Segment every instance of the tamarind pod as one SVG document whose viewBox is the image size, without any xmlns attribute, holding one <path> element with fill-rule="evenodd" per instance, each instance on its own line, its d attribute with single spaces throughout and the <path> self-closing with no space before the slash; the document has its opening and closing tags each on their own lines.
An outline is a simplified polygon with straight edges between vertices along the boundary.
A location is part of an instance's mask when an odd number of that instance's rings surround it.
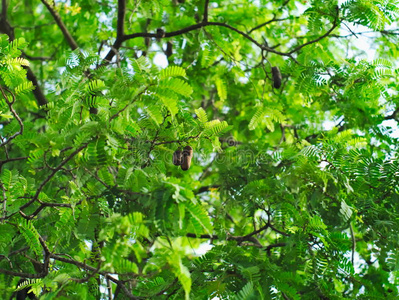
<svg viewBox="0 0 399 300">
<path fill-rule="evenodd" d="M 282 76 L 280 71 L 278 67 L 272 67 L 273 87 L 277 89 L 281 87 L 282 80 Z"/>
<path fill-rule="evenodd" d="M 182 151 L 178 150 L 176 150 L 173 154 L 173 164 L 177 166 L 181 165 L 182 163 Z"/>
<path fill-rule="evenodd" d="M 183 151 L 182 156 L 182 160 L 181 169 L 184 171 L 188 170 L 190 168 L 191 162 L 193 155 L 193 151 L 192 147 L 188 146 L 186 146 Z"/>
<path fill-rule="evenodd" d="M 165 52 L 165 55 L 169 58 L 173 53 L 173 45 L 169 40 L 166 45 L 167 45 Z"/>
</svg>

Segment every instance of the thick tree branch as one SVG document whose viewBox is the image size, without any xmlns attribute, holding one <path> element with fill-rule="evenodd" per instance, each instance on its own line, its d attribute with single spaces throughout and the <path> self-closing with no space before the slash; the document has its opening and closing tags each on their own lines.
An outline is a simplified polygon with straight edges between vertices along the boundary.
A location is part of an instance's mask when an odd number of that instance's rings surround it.
<svg viewBox="0 0 399 300">
<path fill-rule="evenodd" d="M 53 17 L 58 26 L 62 32 L 64 36 L 64 37 L 72 50 L 75 50 L 79 48 L 76 42 L 66 27 L 57 11 L 45 0 L 41 0 L 41 1 L 46 7 L 50 13 Z"/>
<path fill-rule="evenodd" d="M 265 45 L 263 45 L 258 42 L 248 34 L 232 26 L 225 23 L 219 22 L 203 22 L 195 24 L 179 30 L 165 33 L 165 38 L 173 37 L 187 33 L 208 26 L 215 26 L 224 27 L 229 29 L 239 34 L 247 39 L 257 46 L 261 49 L 278 55 L 291 57 L 291 55 L 306 46 L 317 42 L 321 40 L 327 36 L 337 27 L 338 23 L 338 16 L 334 22 L 331 28 L 326 33 L 319 37 L 306 43 L 299 46 L 288 52 L 281 52 L 274 49 Z M 136 33 L 123 36 L 123 41 L 139 37 L 147 37 L 156 38 L 158 34 L 154 33 Z"/>
<path fill-rule="evenodd" d="M 281 52 L 274 49 L 274 47 L 270 47 L 263 45 L 258 42 L 248 34 L 232 26 L 225 23 L 219 22 L 208 22 L 208 11 L 209 1 L 207 0 L 205 2 L 206 6 L 204 14 L 204 18 L 202 22 L 192 25 L 182 29 L 170 32 L 166 32 L 162 38 L 168 38 L 181 35 L 192 31 L 200 29 L 207 26 L 215 26 L 224 27 L 229 29 L 239 34 L 254 44 L 261 49 L 268 52 L 283 56 L 287 56 L 296 61 L 291 55 L 306 46 L 317 42 L 328 36 L 338 25 L 338 7 L 337 10 L 337 14 L 335 18 L 332 26 L 326 33 L 319 37 L 306 43 L 299 46 L 288 52 Z M 118 35 L 112 47 L 104 59 L 101 66 L 108 64 L 116 54 L 116 51 L 121 47 L 123 42 L 132 39 L 140 37 L 147 38 L 159 38 L 159 34 L 153 33 L 141 32 L 143 33 L 138 33 L 123 35 Z M 267 24 L 260 24 L 249 32 L 249 33 L 258 28 Z M 119 22 L 119 17 L 118 19 L 118 29 L 120 25 L 123 31 L 123 26 Z M 283 20 L 281 19 L 276 19 L 272 21 Z"/>
<path fill-rule="evenodd" d="M 126 11 L 126 0 L 118 0 L 118 8 L 117 27 L 117 39 L 119 39 L 123 37 L 124 35 L 124 23 Z"/>
<path fill-rule="evenodd" d="M 39 85 L 37 78 L 34 74 L 30 67 L 25 67 L 27 71 L 27 76 L 28 80 L 30 80 L 35 87 L 36 88 L 32 91 L 37 101 L 40 106 L 43 105 L 47 104 L 48 102 L 44 94 Z"/>
<path fill-rule="evenodd" d="M 204 11 L 203 22 L 208 22 L 209 6 L 209 0 L 205 0 Z"/>
<path fill-rule="evenodd" d="M 1 18 L 6 19 L 7 15 L 7 0 L 2 0 L 2 5 Z"/>
<path fill-rule="evenodd" d="M 108 64 L 117 53 L 117 52 L 122 45 L 124 38 L 125 34 L 124 33 L 124 22 L 126 10 L 126 4 L 125 0 L 118 0 L 118 10 L 117 31 L 117 37 L 109 52 L 103 60 L 104 62 L 99 66 L 105 66 L 103 65 Z"/>
</svg>

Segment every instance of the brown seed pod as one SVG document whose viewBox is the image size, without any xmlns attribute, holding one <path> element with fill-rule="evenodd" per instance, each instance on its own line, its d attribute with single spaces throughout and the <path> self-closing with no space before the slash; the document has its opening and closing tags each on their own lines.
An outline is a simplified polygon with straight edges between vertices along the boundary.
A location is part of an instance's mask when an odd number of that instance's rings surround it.
<svg viewBox="0 0 399 300">
<path fill-rule="evenodd" d="M 89 110 L 90 114 L 96 114 L 94 115 L 98 114 L 98 109 L 94 107 L 90 107 Z"/>
<path fill-rule="evenodd" d="M 191 162 L 193 155 L 193 151 L 192 147 L 188 146 L 186 146 L 183 151 L 182 156 L 182 160 L 181 169 L 184 171 L 188 170 L 190 168 Z"/>
<path fill-rule="evenodd" d="M 282 76 L 280 71 L 278 67 L 272 67 L 273 87 L 277 89 L 281 87 L 282 80 Z"/>
<path fill-rule="evenodd" d="M 176 150 L 173 154 L 173 164 L 177 166 L 181 165 L 182 163 L 182 151 L 178 150 Z"/>
<path fill-rule="evenodd" d="M 165 55 L 169 58 L 173 53 L 173 45 L 169 40 L 166 45 Z"/>
</svg>

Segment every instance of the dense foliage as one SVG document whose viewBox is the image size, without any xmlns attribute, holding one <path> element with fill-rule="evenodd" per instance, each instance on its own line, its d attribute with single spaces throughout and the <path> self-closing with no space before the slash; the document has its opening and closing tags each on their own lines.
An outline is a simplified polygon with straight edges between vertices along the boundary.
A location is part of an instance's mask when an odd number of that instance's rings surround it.
<svg viewBox="0 0 399 300">
<path fill-rule="evenodd" d="M 78 299 L 391 299 L 399 297 L 399 243 L 398 144 L 394 134 L 399 111 L 398 84 L 398 2 L 393 0 L 304 1 L 286 0 L 134 0 L 69 0 L 2 0 L 0 47 L 0 298 Z M 191 145 L 194 154 L 191 166 L 187 172 L 172 163 L 173 152 Z M 273 80 L 271 69 L 276 66 L 282 71 L 282 85 L 278 88 L 276 72 Z"/>
</svg>

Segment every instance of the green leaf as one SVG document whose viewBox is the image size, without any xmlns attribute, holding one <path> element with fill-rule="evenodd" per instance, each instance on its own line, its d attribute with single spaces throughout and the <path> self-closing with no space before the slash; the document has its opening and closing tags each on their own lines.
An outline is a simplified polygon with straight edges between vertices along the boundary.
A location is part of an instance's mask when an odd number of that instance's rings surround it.
<svg viewBox="0 0 399 300">
<path fill-rule="evenodd" d="M 27 221 L 18 226 L 26 242 L 29 247 L 35 254 L 36 255 L 40 257 L 42 256 L 42 249 L 39 240 L 39 235 L 32 223 L 33 222 Z"/>
<path fill-rule="evenodd" d="M 35 89 L 31 81 L 26 82 L 22 83 L 15 88 L 15 93 L 16 95 L 20 95 L 23 94 L 28 93 Z"/>
<path fill-rule="evenodd" d="M 193 91 L 189 84 L 188 84 L 184 81 L 178 78 L 169 78 L 171 79 L 161 81 L 159 86 L 160 88 L 169 90 L 181 95 L 187 97 L 191 95 Z"/>
<path fill-rule="evenodd" d="M 213 230 L 213 226 L 212 225 L 209 217 L 205 209 L 199 204 L 195 204 L 191 202 L 184 202 L 186 208 L 191 215 L 193 224 L 195 227 L 197 232 L 199 233 L 203 231 L 204 230 L 207 234 L 212 234 Z"/>
<path fill-rule="evenodd" d="M 182 77 L 186 77 L 186 71 L 182 68 L 178 66 L 168 66 L 168 67 L 160 71 L 160 78 L 161 80 L 165 79 L 169 77 L 178 77 L 178 76 Z"/>
<path fill-rule="evenodd" d="M 215 82 L 217 90 L 218 95 L 220 100 L 223 101 L 227 99 L 227 89 L 225 84 L 220 78 L 216 78 Z"/>
<path fill-rule="evenodd" d="M 197 114 L 198 119 L 203 127 L 204 127 L 207 122 L 208 122 L 208 118 L 206 114 L 206 113 L 202 107 L 201 107 L 197 109 L 195 109 L 196 116 Z"/>
</svg>

